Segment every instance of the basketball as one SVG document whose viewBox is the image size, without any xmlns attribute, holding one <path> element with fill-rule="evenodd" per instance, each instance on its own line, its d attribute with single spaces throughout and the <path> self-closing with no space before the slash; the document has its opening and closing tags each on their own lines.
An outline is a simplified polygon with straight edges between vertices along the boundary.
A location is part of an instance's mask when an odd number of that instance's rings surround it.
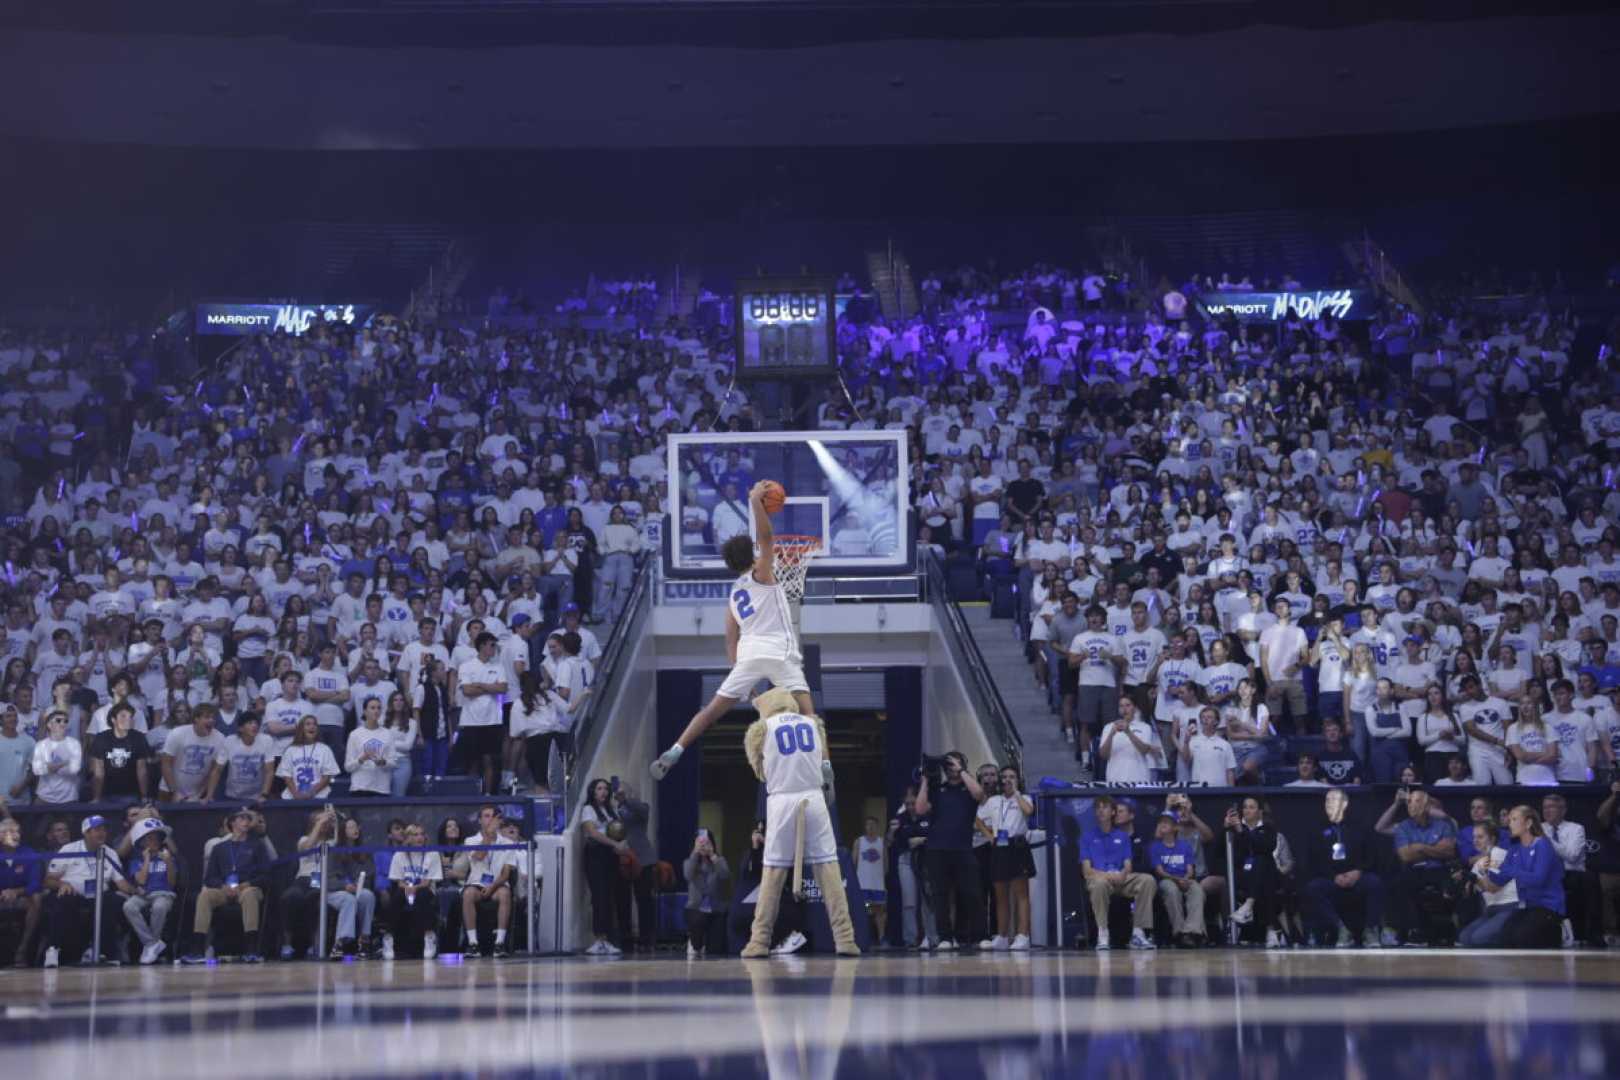
<svg viewBox="0 0 1620 1080">
<path fill-rule="evenodd" d="M 785 506 L 787 495 L 784 487 L 776 481 L 767 481 L 762 497 L 762 503 L 766 511 L 773 514 L 779 512 Z"/>
</svg>

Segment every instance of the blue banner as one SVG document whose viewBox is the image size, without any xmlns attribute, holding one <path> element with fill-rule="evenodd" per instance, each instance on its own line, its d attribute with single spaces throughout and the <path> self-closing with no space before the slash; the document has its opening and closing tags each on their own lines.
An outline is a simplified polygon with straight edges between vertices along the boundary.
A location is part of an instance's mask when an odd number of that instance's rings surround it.
<svg viewBox="0 0 1620 1080">
<path fill-rule="evenodd" d="M 1336 289 L 1330 290 L 1280 292 L 1214 292 L 1199 297 L 1197 303 L 1207 318 L 1233 317 L 1246 322 L 1278 322 L 1294 316 L 1311 321 L 1327 316 L 1343 321 L 1372 318 L 1375 312 L 1375 297 L 1370 289 Z"/>
<path fill-rule="evenodd" d="M 322 324 L 334 324 L 358 329 L 368 325 L 377 312 L 373 304 L 258 303 L 207 302 L 196 305 L 196 333 L 206 335 L 239 336 L 282 333 L 300 337 Z"/>
</svg>

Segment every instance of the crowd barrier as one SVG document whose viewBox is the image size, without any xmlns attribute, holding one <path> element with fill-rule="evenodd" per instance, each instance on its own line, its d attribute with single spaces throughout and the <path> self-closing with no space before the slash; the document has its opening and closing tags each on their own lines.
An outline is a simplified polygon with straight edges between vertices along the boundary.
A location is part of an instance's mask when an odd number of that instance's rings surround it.
<svg viewBox="0 0 1620 1080">
<path fill-rule="evenodd" d="M 264 815 L 267 837 L 277 853 L 270 869 L 297 863 L 309 853 L 297 851 L 297 840 L 308 833 L 308 815 L 331 804 L 342 814 L 360 820 L 364 834 L 386 837 L 388 823 L 395 818 L 421 826 L 434 838 L 445 817 L 457 817 L 467 838 L 477 834 L 477 810 L 488 803 L 497 806 L 506 820 L 516 821 L 527 841 L 517 844 L 439 846 L 404 848 L 387 844 L 344 846 L 320 844 L 319 929 L 323 941 L 327 930 L 326 861 L 331 854 L 383 854 L 400 850 L 423 851 L 519 850 L 529 852 L 525 885 L 530 951 L 547 936 L 555 945 L 561 942 L 562 889 L 553 890 L 556 906 L 551 934 L 540 935 L 539 881 L 548 875 L 561 882 L 567 846 L 552 839 L 560 837 L 566 824 L 566 808 L 561 796 L 531 797 L 500 796 L 386 799 L 270 800 L 252 806 Z M 37 849 L 34 855 L 18 857 L 23 861 L 49 861 L 71 858 L 97 858 L 96 881 L 101 881 L 103 852 L 59 855 L 44 850 L 44 832 L 57 819 L 67 822 L 71 836 L 78 839 L 81 820 L 95 814 L 107 819 L 110 844 L 122 837 L 127 803 L 12 805 L 9 812 L 21 823 L 24 844 Z M 241 807 L 241 803 L 160 803 L 160 813 L 182 858 L 200 869 L 202 849 L 207 840 L 223 834 L 225 817 Z M 101 892 L 98 887 L 95 898 L 94 955 L 101 956 Z M 542 852 L 554 856 L 549 873 L 540 873 Z"/>
<path fill-rule="evenodd" d="M 1209 873 L 1226 877 L 1230 901 L 1236 876 L 1228 872 L 1228 849 L 1221 839 L 1226 811 L 1252 795 L 1266 800 L 1274 823 L 1300 861 L 1308 849 L 1309 833 L 1323 821 L 1325 787 L 1257 787 L 1221 788 L 1154 784 L 1118 787 L 1100 785 L 1036 791 L 1036 824 L 1045 831 L 1046 941 L 1052 944 L 1072 943 L 1088 930 L 1089 914 L 1079 855 L 1081 836 L 1094 825 L 1093 806 L 1098 795 L 1135 801 L 1134 834 L 1149 844 L 1168 794 L 1188 795 L 1197 816 L 1217 834 L 1216 843 L 1205 845 L 1204 855 Z M 1498 809 L 1526 803 L 1539 811 L 1543 795 L 1557 791 L 1568 803 L 1567 819 L 1586 826 L 1589 859 L 1601 852 L 1594 823 L 1598 807 L 1610 793 L 1606 784 L 1548 787 L 1490 786 L 1424 787 L 1459 827 L 1468 822 L 1471 800 L 1484 796 Z M 1350 799 L 1346 820 L 1370 829 L 1393 801 L 1399 785 L 1340 786 Z M 1390 837 L 1373 837 L 1374 870 L 1386 878 L 1395 875 L 1399 866 Z M 1404 810 L 1395 821 L 1405 820 Z"/>
</svg>

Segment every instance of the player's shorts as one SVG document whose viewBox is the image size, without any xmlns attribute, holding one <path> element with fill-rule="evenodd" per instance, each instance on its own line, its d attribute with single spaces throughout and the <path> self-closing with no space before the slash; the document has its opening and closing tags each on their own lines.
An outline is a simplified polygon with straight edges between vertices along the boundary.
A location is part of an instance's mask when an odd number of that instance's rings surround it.
<svg viewBox="0 0 1620 1080">
<path fill-rule="evenodd" d="M 755 686 L 762 680 L 768 681 L 773 687 L 796 693 L 803 692 L 808 693 L 810 689 L 803 673 L 802 660 L 798 655 L 781 658 L 759 657 L 739 660 L 717 691 L 719 695 L 738 700 L 747 698 Z"/>
<path fill-rule="evenodd" d="M 838 862 L 837 845 L 825 800 L 820 790 L 768 795 L 766 806 L 766 829 L 764 845 L 763 866 L 789 869 L 795 862 L 796 814 L 800 802 L 807 801 L 804 819 L 804 863 L 808 865 Z"/>
</svg>

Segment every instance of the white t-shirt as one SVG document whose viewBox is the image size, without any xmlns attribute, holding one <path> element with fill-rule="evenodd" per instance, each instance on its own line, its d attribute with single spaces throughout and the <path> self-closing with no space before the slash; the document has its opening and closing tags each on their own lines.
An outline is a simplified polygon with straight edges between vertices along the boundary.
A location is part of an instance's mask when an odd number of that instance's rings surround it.
<svg viewBox="0 0 1620 1080">
<path fill-rule="evenodd" d="M 514 886 L 521 866 L 520 852 L 516 850 L 469 851 L 471 864 L 466 881 L 467 885 L 486 887 L 494 883 L 501 867 L 510 866 L 512 871 L 508 879 Z M 506 843 L 499 836 L 487 842 L 479 833 L 465 840 L 465 846 Z"/>
<path fill-rule="evenodd" d="M 282 754 L 275 774 L 288 783 L 282 797 L 286 799 L 295 798 L 294 788 L 312 789 L 321 777 L 336 777 L 340 772 L 339 765 L 329 748 L 324 744 L 318 742 L 297 746 L 289 746 Z"/>
<path fill-rule="evenodd" d="M 1573 709 L 1567 715 L 1551 709 L 1543 714 L 1544 723 L 1549 733 L 1558 745 L 1560 757 L 1555 770 L 1559 783 L 1584 783 L 1588 781 L 1590 772 L 1588 757 L 1589 744 L 1597 740 L 1597 732 L 1591 717 L 1582 710 Z"/>
<path fill-rule="evenodd" d="M 442 881 L 444 877 L 441 853 L 436 851 L 398 851 L 393 854 L 387 878 L 393 882 L 417 884 Z"/>
<path fill-rule="evenodd" d="M 1504 739 L 1507 721 L 1511 714 L 1509 704 L 1500 698 L 1488 697 L 1482 701 L 1467 701 L 1459 704 L 1455 710 L 1459 721 L 1466 726 L 1470 721 L 1485 734 L 1499 740 Z M 1479 739 L 1469 739 L 1468 750 L 1471 756 L 1498 764 L 1506 764 L 1507 748 Z"/>
<path fill-rule="evenodd" d="M 1527 723 L 1519 722 L 1510 726 L 1507 733 L 1508 747 L 1520 747 L 1529 752 L 1541 753 L 1553 745 L 1550 729 L 1545 732 L 1531 728 Z M 1559 782 L 1552 765 L 1520 762 L 1517 766 L 1517 783 L 1522 786 L 1552 786 Z"/>
<path fill-rule="evenodd" d="M 1099 744 L 1110 744 L 1105 777 L 1108 783 L 1145 783 L 1151 780 L 1151 769 L 1161 763 L 1162 751 L 1157 736 L 1148 723 L 1140 719 L 1134 719 L 1128 725 L 1131 733 L 1148 746 L 1149 752 L 1143 755 L 1125 734 L 1119 731 L 1111 724 L 1103 730 Z"/>
<path fill-rule="evenodd" d="M 501 700 L 499 695 L 482 694 L 470 697 L 463 696 L 463 702 L 460 723 L 463 727 L 497 726 L 501 721 Z M 494 659 L 487 663 L 475 658 L 461 664 L 457 671 L 459 684 L 498 684 L 505 682 L 505 673 L 498 660 Z"/>
<path fill-rule="evenodd" d="M 211 729 L 206 736 L 199 736 L 190 725 L 169 731 L 160 753 L 173 758 L 172 768 L 178 790 L 174 793 L 180 797 L 191 797 L 201 794 L 208 775 L 214 766 L 216 757 L 225 744 L 225 737 L 217 731 Z M 161 781 L 160 790 L 169 791 L 167 780 Z"/>
<path fill-rule="evenodd" d="M 1308 644 L 1304 631 L 1294 624 L 1283 625 L 1278 624 L 1269 627 L 1260 633 L 1259 642 L 1267 657 L 1267 677 L 1273 681 L 1298 680 L 1301 676 L 1300 669 L 1305 662 Z M 1291 665 L 1297 665 L 1291 673 L 1284 670 Z"/>
<path fill-rule="evenodd" d="M 310 670 L 305 677 L 306 689 L 332 693 L 341 693 L 346 697 L 335 701 L 313 704 L 312 710 L 320 726 L 345 727 L 345 701 L 350 691 L 350 682 L 347 673 L 338 662 L 331 671 L 318 666 Z"/>
<path fill-rule="evenodd" d="M 257 800 L 262 789 L 263 765 L 275 759 L 274 740 L 260 732 L 251 743 L 243 743 L 240 737 L 227 738 L 223 747 L 216 753 L 215 760 L 226 772 L 222 790 L 224 797 L 229 801 L 240 804 Z"/>
<path fill-rule="evenodd" d="M 1149 671 L 1166 646 L 1166 640 L 1162 632 L 1155 628 L 1150 627 L 1142 631 L 1130 630 L 1120 640 L 1120 650 L 1126 658 L 1125 685 L 1139 685 L 1145 682 Z"/>
<path fill-rule="evenodd" d="M 1234 751 L 1229 741 L 1220 735 L 1206 736 L 1200 732 L 1192 736 L 1188 743 L 1192 759 L 1190 772 L 1191 782 L 1211 786 L 1228 786 L 1229 773 L 1235 773 L 1237 767 Z"/>
<path fill-rule="evenodd" d="M 1094 631 L 1086 630 L 1076 635 L 1069 644 L 1068 651 L 1083 658 L 1077 668 L 1079 685 L 1113 688 L 1117 686 L 1115 666 L 1111 658 L 1120 654 L 1116 638 L 1105 631 Z"/>
<path fill-rule="evenodd" d="M 38 777 L 36 795 L 39 801 L 47 803 L 64 803 L 76 801 L 83 760 L 81 744 L 76 738 L 65 738 L 60 740 L 40 739 L 34 747 L 31 765 L 34 775 Z M 64 766 L 56 771 L 51 771 L 53 765 Z"/>
<path fill-rule="evenodd" d="M 392 766 L 396 758 L 395 740 L 390 730 L 380 725 L 374 729 L 364 726 L 358 727 L 348 734 L 344 766 L 351 775 L 351 790 L 383 794 L 389 794 Z M 368 752 L 373 755 L 373 759 L 362 761 L 362 756 Z"/>
</svg>

